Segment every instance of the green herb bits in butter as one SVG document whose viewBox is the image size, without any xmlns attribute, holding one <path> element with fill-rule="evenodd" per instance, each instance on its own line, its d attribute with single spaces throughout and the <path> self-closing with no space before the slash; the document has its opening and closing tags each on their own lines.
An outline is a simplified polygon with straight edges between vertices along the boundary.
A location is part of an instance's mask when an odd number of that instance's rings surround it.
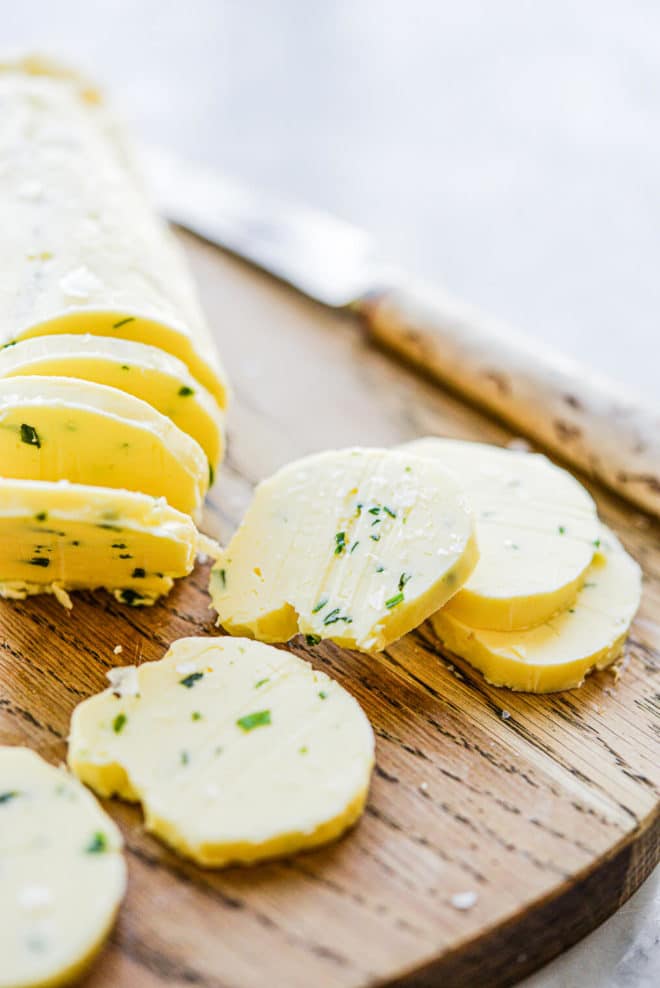
<svg viewBox="0 0 660 988">
<path fill-rule="evenodd" d="M 0 75 L 0 159 L 3 165 L 0 198 L 3 233 L 0 243 L 0 347 L 28 337 L 85 333 L 155 345 L 186 363 L 190 372 L 224 407 L 227 399 L 227 381 L 184 260 L 171 232 L 152 208 L 136 175 L 126 137 L 101 101 L 85 100 L 77 81 L 47 74 L 37 77 L 21 70 L 20 63 L 13 71 L 8 65 Z"/>
<path fill-rule="evenodd" d="M 471 509 L 457 481 L 434 460 L 405 452 L 358 448 L 320 453 L 288 465 L 258 486 L 244 519 L 212 572 L 210 589 L 219 622 L 227 631 L 271 642 L 285 641 L 302 631 L 312 642 L 328 637 L 347 647 L 376 652 L 417 626 L 459 590 L 479 559 Z"/>
<path fill-rule="evenodd" d="M 641 573 L 638 565 L 625 551 L 612 533 L 602 525 L 599 531 L 599 547 L 574 604 L 545 623 L 532 629 L 505 632 L 475 628 L 454 616 L 447 607 L 432 618 L 434 629 L 447 648 L 464 658 L 482 672 L 489 682 L 516 690 L 541 693 L 579 687 L 590 670 L 604 668 L 619 658 L 631 623 L 639 605 L 641 593 Z"/>
<path fill-rule="evenodd" d="M 192 571 L 198 550 L 217 554 L 217 545 L 198 533 L 190 517 L 170 507 L 164 500 L 133 492 L 70 484 L 0 479 L 0 597 L 20 598 L 39 593 L 53 593 L 65 606 L 71 607 L 68 590 L 106 588 L 123 603 L 133 606 L 151 604 L 172 587 L 174 578 L 185 576 Z"/>
<path fill-rule="evenodd" d="M 126 888 L 126 870 L 120 833 L 91 794 L 67 772 L 49 765 L 35 753 L 23 747 L 0 747 L 0 922 L 2 950 L 0 961 L 0 988 L 50 988 L 75 982 L 102 946 L 114 922 Z"/>
<path fill-rule="evenodd" d="M 178 359 L 155 347 L 136 342 L 100 336 L 64 334 L 26 339 L 0 351 L 0 378 L 23 376 L 60 376 L 78 379 L 115 388 L 149 403 L 154 409 L 164 415 L 202 447 L 212 469 L 216 472 L 221 461 L 224 447 L 224 413 L 212 395 L 192 377 L 186 366 Z"/>
<path fill-rule="evenodd" d="M 357 702 L 338 684 L 294 655 L 247 639 L 225 638 L 187 638 L 175 642 L 162 660 L 113 672 L 111 688 L 77 706 L 72 717 L 68 761 L 73 772 L 101 796 L 115 796 L 142 803 L 147 828 L 183 855 L 207 866 L 221 866 L 285 855 L 336 839 L 360 817 L 366 800 L 374 758 L 374 738 L 370 724 Z"/>
<path fill-rule="evenodd" d="M 199 445 L 146 402 L 114 388 L 71 378 L 35 376 L 0 379 L 0 470 L 4 477 L 54 481 L 64 479 L 76 483 L 125 489 L 165 497 L 171 506 L 192 515 L 198 513 L 209 483 L 208 461 Z"/>
<path fill-rule="evenodd" d="M 599 528 L 595 503 L 586 490 L 567 472 L 555 466 L 544 456 L 482 444 L 448 439 L 430 438 L 413 442 L 402 448 L 415 454 L 431 457 L 457 477 L 474 507 L 480 559 L 472 575 L 448 605 L 448 613 L 472 626 L 506 631 L 539 625 L 574 602 L 596 550 Z"/>
</svg>

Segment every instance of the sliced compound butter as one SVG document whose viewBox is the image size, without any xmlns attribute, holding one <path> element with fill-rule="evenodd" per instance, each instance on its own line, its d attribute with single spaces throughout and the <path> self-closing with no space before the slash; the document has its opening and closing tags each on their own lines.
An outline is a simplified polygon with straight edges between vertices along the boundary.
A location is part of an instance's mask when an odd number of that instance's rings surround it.
<svg viewBox="0 0 660 988">
<path fill-rule="evenodd" d="M 60 336 L 36 337 L 22 341 L 0 350 L 0 378 L 31 375 L 75 378 L 115 388 L 147 402 L 197 442 L 204 451 L 212 468 L 215 472 L 222 458 L 224 442 L 224 414 L 211 394 L 193 378 L 185 365 L 178 359 L 153 346 L 100 336 L 64 334 Z"/>
<path fill-rule="evenodd" d="M 167 227 L 152 211 L 132 165 L 123 136 L 101 101 L 87 100 L 79 82 L 56 74 L 30 75 L 18 67 L 0 73 L 0 215 L 3 221 L 0 242 L 0 346 L 26 337 L 65 333 L 88 333 L 156 345 L 186 363 L 192 375 L 225 406 L 227 394 L 226 378 L 184 261 Z"/>
<path fill-rule="evenodd" d="M 70 484 L 0 479 L 0 596 L 14 598 L 41 593 L 54 593 L 65 606 L 71 606 L 66 590 L 106 588 L 124 603 L 134 605 L 149 604 L 172 587 L 174 578 L 185 576 L 192 570 L 198 550 L 217 552 L 217 547 L 198 533 L 190 517 L 168 506 L 164 500 L 132 492 Z"/>
<path fill-rule="evenodd" d="M 209 467 L 205 456 L 198 444 L 147 403 L 114 388 L 68 378 L 34 376 L 0 379 L 0 473 L 5 477 L 53 481 L 63 479 L 76 483 L 121 488 L 164 497 L 174 507 L 189 514 L 197 514 L 209 484 Z"/>
<path fill-rule="evenodd" d="M 0 962 L 0 988 L 43 988 L 69 984 L 78 978 L 100 948 L 112 926 L 126 888 L 126 872 L 120 832 L 93 797 L 73 776 L 44 762 L 37 754 L 23 747 L 0 747 L 0 940 L 2 947 Z"/>
<path fill-rule="evenodd" d="M 471 574 L 478 557 L 471 510 L 457 482 L 433 459 L 396 451 L 352 449 L 322 453 L 290 464 L 259 485 L 240 527 L 219 559 L 211 577 L 211 595 L 221 623 L 228 631 L 268 641 L 286 641 L 300 631 L 315 638 L 331 638 L 345 646 L 376 652 L 420 624 L 454 594 Z"/>
<path fill-rule="evenodd" d="M 431 456 L 453 473 L 464 487 L 474 508 L 480 559 L 470 578 L 449 604 L 448 612 L 471 626 L 505 630 L 534 627 L 574 602 L 593 557 L 599 529 L 595 503 L 586 490 L 567 472 L 555 466 L 544 456 L 476 443 L 430 438 L 413 442 L 404 447 L 417 455 Z"/>
<path fill-rule="evenodd" d="M 541 693 L 579 687 L 590 670 L 606 668 L 619 656 L 629 628 L 640 602 L 641 574 L 638 565 L 625 551 L 612 533 L 602 525 L 598 550 L 587 572 L 586 579 L 573 605 L 541 626 L 528 630 L 504 632 L 474 628 L 454 616 L 448 608 L 439 611 L 432 619 L 434 630 L 449 649 L 464 658 L 481 671 L 489 682 L 517 690 Z"/>
<path fill-rule="evenodd" d="M 81 703 L 72 714 L 68 762 L 75 774 L 99 794 L 142 802 L 147 828 L 181 853 L 205 865 L 218 866 L 287 854 L 333 840 L 358 819 L 365 804 L 374 757 L 374 734 L 360 706 L 339 684 L 290 653 L 242 638 L 188 638 L 175 642 L 162 660 L 123 670 L 122 682 Z"/>
</svg>

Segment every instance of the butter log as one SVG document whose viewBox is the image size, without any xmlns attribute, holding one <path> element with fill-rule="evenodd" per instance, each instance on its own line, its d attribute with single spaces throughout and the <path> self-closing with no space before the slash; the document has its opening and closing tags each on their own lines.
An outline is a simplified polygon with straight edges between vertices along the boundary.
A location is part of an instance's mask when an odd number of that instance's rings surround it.
<svg viewBox="0 0 660 988">
<path fill-rule="evenodd" d="M 0 213 L 3 222 L 0 243 L 0 347 L 31 336 L 86 333 L 156 345 L 184 362 L 192 374 L 224 407 L 227 399 L 226 377 L 202 313 L 187 268 L 167 227 L 153 212 L 133 168 L 124 138 L 96 93 L 55 67 L 26 62 L 0 67 Z"/>
</svg>

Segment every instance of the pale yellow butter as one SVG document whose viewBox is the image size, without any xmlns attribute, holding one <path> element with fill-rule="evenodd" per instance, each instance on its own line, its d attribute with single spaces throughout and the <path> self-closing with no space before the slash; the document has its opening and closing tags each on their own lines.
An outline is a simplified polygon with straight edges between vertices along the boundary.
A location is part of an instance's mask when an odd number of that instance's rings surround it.
<svg viewBox="0 0 660 988">
<path fill-rule="evenodd" d="M 114 388 L 68 378 L 34 376 L 0 379 L 0 473 L 7 478 L 57 481 L 63 479 L 76 483 L 127 489 L 165 498 L 172 507 L 193 515 L 198 514 L 209 483 L 209 465 L 198 444 L 147 403 Z"/>
<path fill-rule="evenodd" d="M 59 336 L 33 337 L 0 350 L 0 378 L 31 375 L 75 378 L 115 388 L 148 402 L 154 409 L 172 420 L 177 427 L 197 441 L 204 451 L 212 468 L 216 473 L 224 451 L 224 413 L 210 393 L 195 380 L 181 361 L 158 348 L 135 342 L 98 336 L 64 334 Z"/>
<path fill-rule="evenodd" d="M 119 831 L 88 791 L 65 770 L 54 768 L 29 749 L 19 747 L 0 747 L 0 939 L 2 946 L 0 961 L 0 988 L 50 988 L 75 982 L 104 943 L 114 921 L 126 888 L 126 867 L 122 852 L 123 843 Z"/>
<path fill-rule="evenodd" d="M 574 604 L 539 627 L 527 630 L 504 632 L 474 628 L 454 616 L 448 608 L 439 611 L 432 619 L 434 630 L 449 649 L 464 658 L 481 671 L 489 682 L 516 690 L 542 693 L 579 687 L 590 670 L 605 668 L 619 657 L 630 625 L 639 605 L 641 592 L 641 573 L 638 565 L 625 551 L 612 533 L 601 525 L 598 550 L 587 572 L 585 581 Z"/>
<path fill-rule="evenodd" d="M 0 215 L 3 221 L 0 242 L 0 345 L 31 336 L 88 333 L 156 345 L 183 361 L 193 374 L 224 407 L 227 397 L 226 377 L 185 264 L 171 233 L 151 208 L 135 172 L 124 137 L 102 103 L 87 100 L 79 82 L 44 64 L 43 75 L 30 74 L 30 65 L 0 72 Z"/>
<path fill-rule="evenodd" d="M 555 466 L 544 456 L 481 444 L 440 438 L 427 438 L 407 444 L 404 448 L 416 454 L 432 457 L 457 477 L 474 507 L 480 558 L 475 570 L 447 607 L 447 612 L 472 626 L 506 631 L 537 626 L 574 602 L 593 557 L 600 529 L 595 503 L 586 490 L 567 472 Z"/>
<path fill-rule="evenodd" d="M 299 631 L 314 637 L 331 638 L 345 646 L 375 652 L 414 628 L 445 603 L 468 578 L 478 559 L 471 509 L 457 482 L 434 460 L 405 452 L 370 449 L 350 449 L 317 454 L 286 466 L 258 486 L 241 525 L 215 566 L 211 581 L 211 595 L 221 623 L 228 631 L 272 642 L 288 640 Z"/>
<path fill-rule="evenodd" d="M 72 719 L 68 762 L 75 774 L 101 796 L 117 796 L 142 803 L 147 828 L 181 853 L 207 866 L 247 863 L 312 847 L 336 838 L 359 818 L 365 804 L 374 757 L 374 739 L 370 724 L 356 701 L 339 684 L 288 652 L 240 638 L 188 638 L 175 642 L 163 659 L 125 670 L 121 682 L 77 706 Z"/>
</svg>

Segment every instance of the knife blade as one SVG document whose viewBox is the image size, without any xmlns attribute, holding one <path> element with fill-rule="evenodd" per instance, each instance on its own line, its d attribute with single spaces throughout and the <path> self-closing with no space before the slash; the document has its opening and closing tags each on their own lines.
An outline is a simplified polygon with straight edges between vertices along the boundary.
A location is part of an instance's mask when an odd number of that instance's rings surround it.
<svg viewBox="0 0 660 988">
<path fill-rule="evenodd" d="M 163 214 L 173 222 L 253 264 L 324 305 L 357 313 L 371 338 L 552 453 L 660 519 L 660 409 L 644 403 L 614 383 L 454 297 L 440 287 L 427 285 L 385 262 L 369 234 L 318 209 L 278 199 L 210 169 L 175 156 L 161 148 L 150 147 L 143 150 L 142 162 L 151 190 Z"/>
<path fill-rule="evenodd" d="M 371 292 L 375 285 L 387 281 L 386 266 L 379 260 L 373 240 L 366 232 L 323 211 L 265 194 L 204 166 L 185 161 L 159 147 L 149 146 L 143 150 L 143 161 L 151 189 L 162 212 L 171 220 L 277 277 L 305 295 L 333 308 L 343 308 Z"/>
</svg>

